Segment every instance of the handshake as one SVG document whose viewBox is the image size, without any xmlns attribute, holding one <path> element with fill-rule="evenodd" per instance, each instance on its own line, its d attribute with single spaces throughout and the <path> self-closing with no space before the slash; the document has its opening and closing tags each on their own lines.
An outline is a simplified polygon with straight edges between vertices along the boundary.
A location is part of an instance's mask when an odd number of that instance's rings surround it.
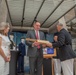
<svg viewBox="0 0 76 75">
<path fill-rule="evenodd" d="M 45 47 L 47 46 L 52 48 L 52 43 L 51 43 L 48 41 L 43 40 L 35 39 L 26 38 L 26 41 L 34 42 L 35 43 L 42 44 L 44 48 Z"/>
</svg>

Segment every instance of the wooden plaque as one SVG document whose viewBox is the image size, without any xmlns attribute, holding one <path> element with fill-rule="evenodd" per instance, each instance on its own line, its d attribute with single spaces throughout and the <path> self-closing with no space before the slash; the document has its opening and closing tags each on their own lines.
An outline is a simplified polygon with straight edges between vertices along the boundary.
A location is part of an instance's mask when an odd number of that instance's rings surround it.
<svg viewBox="0 0 76 75">
<path fill-rule="evenodd" d="M 42 44 L 46 44 L 50 42 L 45 40 L 34 39 L 26 38 L 26 42 L 27 41 L 35 42 L 36 41 Z"/>
</svg>

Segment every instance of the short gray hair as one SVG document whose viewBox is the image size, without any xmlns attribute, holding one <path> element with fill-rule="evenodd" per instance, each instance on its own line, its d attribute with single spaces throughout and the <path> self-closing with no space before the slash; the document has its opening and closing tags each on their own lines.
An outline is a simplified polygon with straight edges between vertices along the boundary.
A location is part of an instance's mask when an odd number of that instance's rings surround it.
<svg viewBox="0 0 76 75">
<path fill-rule="evenodd" d="M 10 23 L 2 22 L 0 24 L 0 30 L 4 30 L 5 28 L 10 27 L 9 24 Z"/>
<path fill-rule="evenodd" d="M 57 26 L 59 26 L 63 27 L 63 24 L 62 23 L 58 23 Z"/>
</svg>

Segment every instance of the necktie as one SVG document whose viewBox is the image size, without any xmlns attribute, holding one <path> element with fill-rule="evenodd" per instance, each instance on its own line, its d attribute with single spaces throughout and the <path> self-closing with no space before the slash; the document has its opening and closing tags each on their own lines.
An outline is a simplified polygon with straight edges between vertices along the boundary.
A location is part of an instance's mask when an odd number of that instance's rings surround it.
<svg viewBox="0 0 76 75">
<path fill-rule="evenodd" d="M 39 39 L 38 31 L 36 31 L 36 39 Z M 38 45 L 37 48 L 40 49 L 40 45 Z"/>
<path fill-rule="evenodd" d="M 36 39 L 39 39 L 38 32 L 37 30 L 36 33 Z"/>
</svg>

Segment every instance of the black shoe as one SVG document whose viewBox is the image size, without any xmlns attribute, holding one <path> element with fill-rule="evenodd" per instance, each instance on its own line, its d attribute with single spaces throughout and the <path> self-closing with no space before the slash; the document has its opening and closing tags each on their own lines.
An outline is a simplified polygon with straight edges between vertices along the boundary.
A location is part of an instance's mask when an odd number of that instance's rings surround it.
<svg viewBox="0 0 76 75">
<path fill-rule="evenodd" d="M 22 72 L 17 72 L 18 74 Z"/>
<path fill-rule="evenodd" d="M 21 71 L 21 73 L 24 73 L 24 71 Z"/>
</svg>

